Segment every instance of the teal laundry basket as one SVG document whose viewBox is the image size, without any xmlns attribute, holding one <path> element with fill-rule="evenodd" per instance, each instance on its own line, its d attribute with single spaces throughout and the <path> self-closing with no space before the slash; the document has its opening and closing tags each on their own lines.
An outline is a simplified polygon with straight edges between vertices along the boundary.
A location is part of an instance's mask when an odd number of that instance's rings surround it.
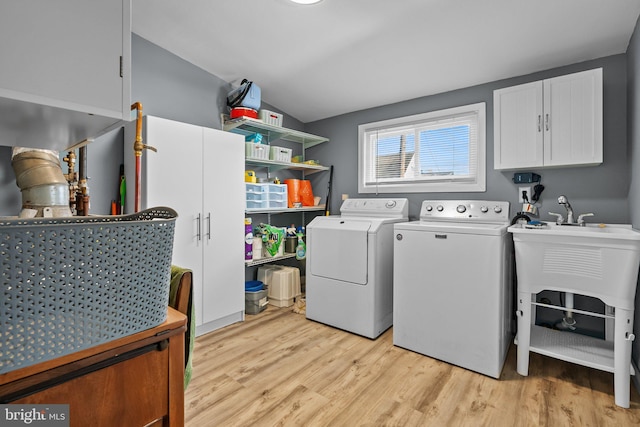
<svg viewBox="0 0 640 427">
<path fill-rule="evenodd" d="M 0 289 L 2 294 L 0 306 L 0 374 L 68 354 L 157 326 L 166 320 L 176 212 L 172 208 L 156 207 L 132 215 L 17 219 L 0 219 Z"/>
</svg>

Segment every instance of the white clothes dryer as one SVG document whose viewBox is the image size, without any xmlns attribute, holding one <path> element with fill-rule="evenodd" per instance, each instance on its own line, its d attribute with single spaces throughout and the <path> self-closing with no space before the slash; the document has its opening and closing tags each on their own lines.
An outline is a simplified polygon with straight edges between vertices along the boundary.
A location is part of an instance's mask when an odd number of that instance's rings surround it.
<svg viewBox="0 0 640 427">
<path fill-rule="evenodd" d="M 509 225 L 509 202 L 491 201 L 450 201 L 437 200 L 422 202 L 420 220 L 395 224 L 394 255 L 394 305 L 393 338 L 394 345 L 496 378 L 500 376 L 509 345 L 513 337 L 511 265 L 510 260 L 511 242 L 506 229 Z"/>
<path fill-rule="evenodd" d="M 389 328 L 393 321 L 393 224 L 408 220 L 408 199 L 347 199 L 342 203 L 340 216 L 315 217 L 307 227 L 306 318 L 373 339 Z"/>
</svg>

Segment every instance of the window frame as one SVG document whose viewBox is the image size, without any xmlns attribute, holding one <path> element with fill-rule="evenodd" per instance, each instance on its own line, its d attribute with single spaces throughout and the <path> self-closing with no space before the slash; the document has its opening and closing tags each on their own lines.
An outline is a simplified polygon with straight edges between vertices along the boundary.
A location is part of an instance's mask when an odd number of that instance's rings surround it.
<svg viewBox="0 0 640 427">
<path fill-rule="evenodd" d="M 486 102 L 461 106 L 364 124 L 358 125 L 358 192 L 363 193 L 407 193 L 430 192 L 486 192 Z M 375 155 L 372 151 L 367 137 L 372 132 L 384 129 L 388 131 L 394 128 L 400 129 L 409 127 L 416 128 L 424 128 L 439 120 L 454 116 L 459 116 L 474 113 L 477 117 L 477 133 L 475 167 L 475 177 L 466 179 L 451 177 L 451 175 L 430 179 L 426 181 L 413 181 L 409 180 L 393 183 L 367 183 L 366 178 L 369 171 L 375 167 Z"/>
</svg>

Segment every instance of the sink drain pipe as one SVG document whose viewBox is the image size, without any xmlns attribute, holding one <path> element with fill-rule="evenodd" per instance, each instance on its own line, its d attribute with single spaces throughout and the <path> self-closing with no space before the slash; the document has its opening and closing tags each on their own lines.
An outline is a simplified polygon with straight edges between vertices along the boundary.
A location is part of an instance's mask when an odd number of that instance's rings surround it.
<svg viewBox="0 0 640 427">
<path fill-rule="evenodd" d="M 16 184 L 20 188 L 22 196 L 22 210 L 19 217 L 41 217 L 45 216 L 56 217 L 67 217 L 72 215 L 69 205 L 69 196 L 68 183 L 62 171 L 57 151 L 18 147 L 13 147 L 11 163 L 16 177 Z"/>
<path fill-rule="evenodd" d="M 565 292 L 565 302 L 564 306 L 567 310 L 565 311 L 565 315 L 560 322 L 556 323 L 555 327 L 560 330 L 567 330 L 572 331 L 576 329 L 576 321 L 573 317 L 574 299 L 574 293 Z"/>
</svg>

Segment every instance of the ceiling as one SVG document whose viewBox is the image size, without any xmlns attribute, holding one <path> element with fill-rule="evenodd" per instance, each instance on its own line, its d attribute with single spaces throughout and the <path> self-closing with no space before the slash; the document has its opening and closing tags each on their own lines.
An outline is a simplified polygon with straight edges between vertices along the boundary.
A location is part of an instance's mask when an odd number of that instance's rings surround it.
<svg viewBox="0 0 640 427">
<path fill-rule="evenodd" d="M 625 52 L 640 12 L 640 0 L 392 0 L 324 0 L 314 5 L 298 5 L 286 0 L 133 0 L 133 32 L 144 38 L 228 82 L 237 84 L 243 77 L 253 81 L 262 88 L 262 100 L 305 123 L 354 111 L 448 91 Z"/>
</svg>

